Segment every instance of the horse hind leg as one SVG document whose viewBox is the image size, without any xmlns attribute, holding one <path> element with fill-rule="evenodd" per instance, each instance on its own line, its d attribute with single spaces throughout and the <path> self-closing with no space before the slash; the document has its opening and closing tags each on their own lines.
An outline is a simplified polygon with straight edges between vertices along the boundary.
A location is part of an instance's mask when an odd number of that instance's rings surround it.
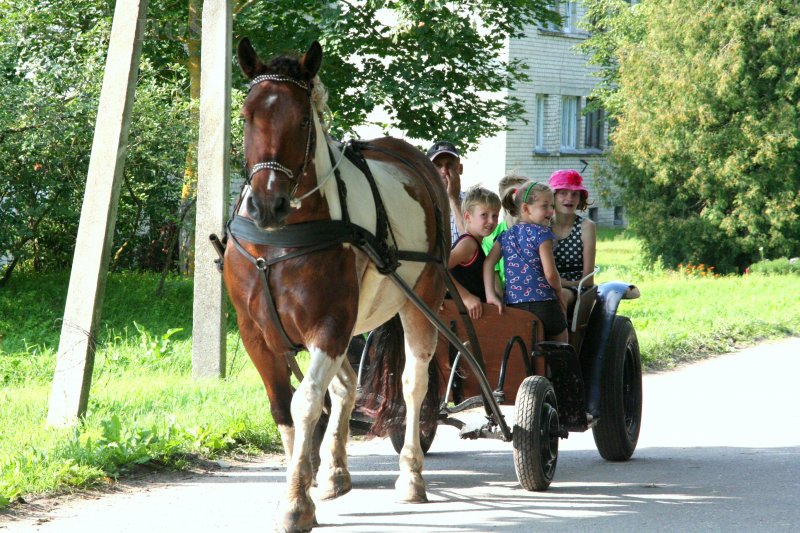
<svg viewBox="0 0 800 533">
<path fill-rule="evenodd" d="M 335 359 L 316 346 L 308 346 L 311 357 L 310 366 L 302 382 L 294 394 L 291 405 L 291 412 L 295 427 L 293 453 L 287 469 L 287 493 L 280 510 L 280 525 L 284 531 L 299 532 L 309 531 L 316 525 L 315 506 L 310 496 L 310 489 L 313 480 L 312 461 L 311 461 L 314 431 L 322 412 L 324 393 L 331 381 L 338 371 L 342 358 Z"/>
<path fill-rule="evenodd" d="M 319 495 L 323 500 L 336 498 L 345 494 L 351 490 L 352 486 L 351 476 L 348 469 L 346 446 L 349 434 L 349 426 L 350 418 L 355 402 L 355 389 L 356 375 L 350 363 L 346 357 L 342 357 L 343 361 L 339 370 L 328 388 L 331 398 L 331 411 L 327 430 L 321 448 L 321 464 L 317 478 L 319 485 Z"/>
<path fill-rule="evenodd" d="M 407 355 L 402 377 L 404 399 L 406 406 L 406 427 L 403 447 L 400 454 L 399 465 L 400 474 L 395 485 L 399 497 L 402 501 L 415 503 L 427 501 L 426 490 L 422 473 L 424 458 L 420 443 L 420 425 L 421 407 L 428 388 L 428 368 L 436 346 L 436 328 L 409 302 L 400 313 L 405 333 L 406 354 Z"/>
</svg>

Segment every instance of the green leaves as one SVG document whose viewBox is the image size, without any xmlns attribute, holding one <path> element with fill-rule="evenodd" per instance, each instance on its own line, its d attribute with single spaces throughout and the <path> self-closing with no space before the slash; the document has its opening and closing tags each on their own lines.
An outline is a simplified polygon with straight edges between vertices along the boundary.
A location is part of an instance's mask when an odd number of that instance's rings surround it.
<svg viewBox="0 0 800 533">
<path fill-rule="evenodd" d="M 468 150 L 475 148 L 480 139 L 496 133 L 523 113 L 520 103 L 503 95 L 505 90 L 528 79 L 523 64 L 503 59 L 507 37 L 520 35 L 538 21 L 554 20 L 544 1 L 489 1 L 462 3 L 431 1 L 386 0 L 364 2 L 310 3 L 279 2 L 268 7 L 261 3 L 252 3 L 237 16 L 237 34 L 251 38 L 259 52 L 267 56 L 289 49 L 304 50 L 313 38 L 323 43 L 325 58 L 320 76 L 331 92 L 329 104 L 336 114 L 332 132 L 338 136 L 364 123 L 371 112 L 380 107 L 390 115 L 386 126 L 399 128 L 412 138 L 428 141 L 438 138 L 451 138 Z"/>
<path fill-rule="evenodd" d="M 668 1 L 654 0 L 629 8 L 614 0 L 590 1 L 591 10 L 600 18 L 594 27 L 606 31 L 594 34 L 586 45 L 602 68 L 604 82 L 598 95 L 618 121 L 611 155 L 632 227 L 642 238 L 651 260 L 661 257 L 668 267 L 683 262 L 713 264 L 723 271 L 741 271 L 758 257 L 758 248 L 763 246 L 769 258 L 800 253 L 800 172 L 797 167 L 800 143 L 800 79 L 797 74 L 800 57 L 797 42 L 800 8 L 795 2 L 735 3 L 713 0 Z"/>
</svg>

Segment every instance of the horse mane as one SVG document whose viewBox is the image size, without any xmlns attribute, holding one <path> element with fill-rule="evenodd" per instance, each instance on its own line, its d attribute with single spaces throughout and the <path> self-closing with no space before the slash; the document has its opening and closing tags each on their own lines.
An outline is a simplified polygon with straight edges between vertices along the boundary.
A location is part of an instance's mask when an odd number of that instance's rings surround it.
<svg viewBox="0 0 800 533">
<path fill-rule="evenodd" d="M 308 76 L 305 70 L 297 57 L 292 54 L 286 54 L 272 58 L 265 66 L 264 73 L 280 75 L 292 78 L 298 80 L 306 80 Z M 310 96 L 312 104 L 319 118 L 323 131 L 327 133 L 329 129 L 332 113 L 327 103 L 329 94 L 326 87 L 317 74 L 311 81 L 312 85 L 312 91 Z"/>
</svg>

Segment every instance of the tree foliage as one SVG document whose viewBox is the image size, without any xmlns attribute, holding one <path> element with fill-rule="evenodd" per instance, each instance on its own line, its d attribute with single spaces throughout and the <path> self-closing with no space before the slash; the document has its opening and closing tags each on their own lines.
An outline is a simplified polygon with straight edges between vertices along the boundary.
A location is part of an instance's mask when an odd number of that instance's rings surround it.
<svg viewBox="0 0 800 533">
<path fill-rule="evenodd" d="M 249 2 L 236 18 L 236 38 L 248 36 L 260 53 L 269 56 L 289 50 L 304 51 L 315 38 L 322 43 L 325 56 L 320 76 L 330 91 L 330 106 L 334 113 L 334 132 L 349 132 L 366 121 L 369 113 L 379 105 L 389 113 L 389 121 L 381 126 L 398 128 L 413 138 L 429 141 L 439 138 L 453 139 L 466 149 L 474 149 L 481 138 L 492 135 L 504 127 L 506 117 L 518 118 L 523 110 L 519 100 L 498 95 L 500 91 L 528 78 L 522 61 L 503 59 L 507 38 L 522 35 L 526 26 L 540 20 L 557 20 L 557 15 L 548 10 L 546 1 L 519 0 L 468 2 L 381 0 L 322 2 L 304 0 L 267 3 Z"/>
<path fill-rule="evenodd" d="M 592 2 L 598 31 L 586 44 L 603 67 L 604 83 L 600 96 L 617 120 L 611 153 L 632 228 L 644 241 L 647 255 L 673 266 L 681 262 L 712 264 L 725 271 L 740 270 L 761 256 L 777 257 L 800 254 L 800 143 L 800 5 L 792 1 L 648 0 L 631 9 L 618 2 L 604 0 Z"/>
<path fill-rule="evenodd" d="M 0 250 L 27 268 L 49 270 L 66 268 L 71 261 L 84 189 L 111 24 L 111 6 L 91 0 L 67 0 L 56 5 L 30 0 L 0 0 L 3 17 L 0 21 L 0 145 Z M 123 266 L 155 266 L 162 255 L 159 238 L 174 215 L 183 167 L 184 143 L 192 133 L 187 111 L 190 102 L 184 95 L 185 68 L 173 58 L 143 54 L 129 139 L 128 154 L 114 243 L 122 252 L 133 249 L 135 253 L 120 253 L 115 259 Z"/>
<path fill-rule="evenodd" d="M 384 128 L 395 127 L 424 142 L 445 136 L 468 148 L 475 147 L 481 137 L 492 135 L 522 112 L 520 103 L 498 92 L 526 78 L 524 64 L 502 59 L 506 37 L 519 35 L 528 23 L 555 18 L 543 1 L 497 0 L 463 3 L 434 0 L 344 0 L 336 2 L 238 0 L 234 2 L 234 41 L 248 35 L 263 56 L 306 49 L 312 40 L 320 40 L 326 50 L 322 76 L 330 91 L 334 135 L 354 131 L 378 105 L 386 109 L 390 117 Z M 63 269 L 71 262 L 113 13 L 113 3 L 95 0 L 66 0 L 57 3 L 34 0 L 0 0 L 0 194 L 0 256 L 9 255 L 25 268 Z M 114 246 L 114 264 L 121 267 L 160 268 L 193 190 L 199 71 L 200 0 L 150 0 Z M 231 169 L 239 167 L 240 132 L 234 122 Z M 234 115 L 242 93 L 234 91 Z M 243 87 L 243 80 L 235 73 L 236 87 Z"/>
</svg>

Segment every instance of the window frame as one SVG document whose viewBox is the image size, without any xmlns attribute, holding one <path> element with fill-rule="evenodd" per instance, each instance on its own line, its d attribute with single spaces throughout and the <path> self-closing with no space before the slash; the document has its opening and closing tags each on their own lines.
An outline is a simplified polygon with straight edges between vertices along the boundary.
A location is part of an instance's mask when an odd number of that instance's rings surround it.
<svg viewBox="0 0 800 533">
<path fill-rule="evenodd" d="M 577 1 L 567 0 L 563 2 L 564 8 L 562 31 L 569 33 L 577 33 L 579 30 L 578 26 L 579 18 Z"/>
<path fill-rule="evenodd" d="M 544 128 L 544 119 L 547 95 L 545 94 L 537 94 L 535 101 L 535 110 L 536 114 L 535 118 L 534 135 L 534 151 L 545 151 Z"/>
</svg>

